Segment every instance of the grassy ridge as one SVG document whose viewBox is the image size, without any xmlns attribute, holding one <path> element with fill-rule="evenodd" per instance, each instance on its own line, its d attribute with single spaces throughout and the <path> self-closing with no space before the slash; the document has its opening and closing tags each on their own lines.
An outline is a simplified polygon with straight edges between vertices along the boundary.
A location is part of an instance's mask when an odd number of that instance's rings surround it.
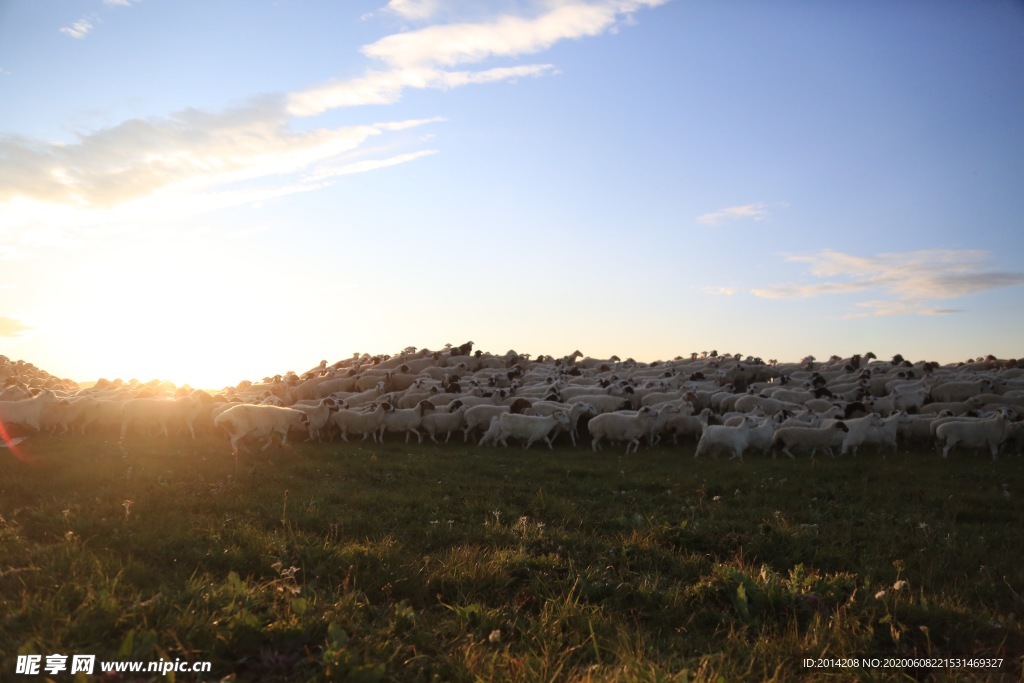
<svg viewBox="0 0 1024 683">
<path fill-rule="evenodd" d="M 1000 670 L 940 672 L 935 678 L 1020 680 L 1024 652 L 1022 548 L 1024 468 L 1018 459 L 994 462 L 962 456 L 943 462 L 933 454 L 812 461 L 694 461 L 692 447 L 646 450 L 629 457 L 586 449 L 533 450 L 362 444 L 299 445 L 232 460 L 225 443 L 211 436 L 196 442 L 132 438 L 122 447 L 113 439 L 40 437 L 21 443 L 22 460 L 0 452 L 0 680 L 13 676 L 15 654 L 90 653 L 108 658 L 212 660 L 214 681 L 233 672 L 239 680 L 580 680 L 894 679 L 927 677 L 928 671 L 811 672 L 801 668 L 801 657 L 822 655 L 983 656 L 1004 658 Z"/>
</svg>

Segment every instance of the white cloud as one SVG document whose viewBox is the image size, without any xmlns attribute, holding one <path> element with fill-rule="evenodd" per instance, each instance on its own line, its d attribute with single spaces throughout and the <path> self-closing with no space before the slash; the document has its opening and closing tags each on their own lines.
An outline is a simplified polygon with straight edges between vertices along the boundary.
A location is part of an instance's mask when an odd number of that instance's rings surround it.
<svg viewBox="0 0 1024 683">
<path fill-rule="evenodd" d="M 705 286 L 700 289 L 701 292 L 708 295 L 721 296 L 731 296 L 736 294 L 737 290 L 731 287 L 713 286 Z"/>
<path fill-rule="evenodd" d="M 488 21 L 440 24 L 389 35 L 360 49 L 364 54 L 383 63 L 390 68 L 369 70 L 361 76 L 315 87 L 289 95 L 288 112 L 296 116 L 312 116 L 334 108 L 368 105 L 390 104 L 398 101 L 405 89 L 442 89 L 555 74 L 557 70 L 550 63 L 494 67 L 479 71 L 450 71 L 443 68 L 480 62 L 490 58 L 509 58 L 539 52 L 560 41 L 598 35 L 615 28 L 616 22 L 641 8 L 661 5 L 668 0 L 606 0 L 598 3 L 567 2 L 547 5 L 548 11 L 530 18 L 507 14 Z M 413 13 L 436 9 L 436 5 L 428 2 L 391 4 L 388 9 Z"/>
<path fill-rule="evenodd" d="M 880 254 L 870 257 L 863 257 L 827 249 L 813 254 L 787 256 L 787 261 L 810 264 L 811 275 L 828 280 L 803 284 L 790 283 L 751 290 L 754 295 L 763 298 L 806 298 L 829 294 L 845 294 L 881 290 L 888 298 L 857 303 L 856 307 L 861 310 L 846 317 L 873 317 L 902 314 L 941 315 L 959 312 L 959 309 L 939 308 L 929 305 L 928 301 L 953 299 L 994 289 L 1024 284 L 1024 272 L 996 271 L 988 266 L 989 252 L 977 250 L 928 249 L 916 251 Z"/>
<path fill-rule="evenodd" d="M 859 311 L 846 314 L 842 319 L 853 319 L 873 317 L 882 317 L 894 315 L 921 315 L 932 316 L 945 315 L 962 312 L 962 309 L 944 308 L 923 308 L 917 302 L 909 301 L 898 301 L 875 300 L 854 304 Z"/>
<path fill-rule="evenodd" d="M 390 35 L 362 48 L 364 54 L 400 68 L 414 68 L 428 65 L 451 66 L 467 63 L 477 63 L 491 57 L 506 57 L 532 54 L 545 49 L 562 40 L 596 36 L 612 28 L 620 16 L 634 12 L 642 7 L 662 5 L 666 0 L 634 0 L 591 4 L 578 2 L 559 4 L 539 16 L 532 18 L 506 15 L 489 22 L 444 24 Z"/>
<path fill-rule="evenodd" d="M 423 68 L 388 71 L 372 71 L 361 77 L 343 81 L 338 81 L 290 95 L 288 99 L 288 113 L 301 117 L 316 115 L 335 108 L 369 105 L 384 105 L 398 102 L 404 89 L 448 89 L 471 84 L 481 84 L 524 77 L 541 76 L 554 70 L 550 64 L 497 68 L 475 72 L 454 72 Z"/>
<path fill-rule="evenodd" d="M 320 168 L 303 179 L 307 181 L 317 181 L 329 178 L 381 169 L 405 163 L 427 156 L 438 154 L 437 150 L 429 149 L 395 156 L 385 159 L 377 159 L 360 161 L 338 166 Z"/>
<path fill-rule="evenodd" d="M 517 0 L 508 6 L 518 8 L 522 16 L 507 14 L 478 21 L 441 24 L 391 35 L 365 46 L 362 52 L 379 63 L 356 78 L 336 81 L 294 93 L 268 96 L 220 113 L 188 108 L 165 117 L 129 119 L 111 127 L 78 132 L 70 142 L 54 142 L 0 133 L 0 223 L 9 228 L 0 245 L 0 258 L 15 258 L 25 249 L 37 248 L 42 237 L 56 245 L 74 245 L 84 232 L 110 221 L 126 224 L 148 214 L 147 222 L 318 189 L 332 183 L 332 178 L 406 163 L 438 153 L 436 149 L 423 149 L 424 139 L 404 139 L 405 150 L 393 144 L 371 153 L 364 148 L 369 140 L 383 136 L 401 137 L 402 131 L 443 120 L 438 118 L 308 129 L 291 127 L 293 117 L 308 117 L 336 108 L 370 104 L 385 105 L 398 101 L 406 89 L 447 89 L 556 74 L 553 64 L 496 64 L 481 68 L 449 68 L 495 58 L 511 58 L 544 50 L 559 41 L 594 36 L 613 29 L 640 8 L 657 6 L 668 0 L 597 0 L 587 3 L 576 0 Z M 411 20 L 474 16 L 494 8 L 467 2 L 442 3 L 437 0 L 391 0 L 386 11 Z M 82 39 L 98 20 L 86 16 L 61 32 Z M 103 0 L 107 6 L 129 6 L 142 0 Z"/>
<path fill-rule="evenodd" d="M 83 38 L 95 27 L 89 18 L 83 17 L 83 18 L 75 22 L 70 26 L 60 28 L 59 31 L 64 34 L 77 39 Z"/>
<path fill-rule="evenodd" d="M 695 219 L 700 223 L 710 225 L 716 225 L 723 222 L 742 219 L 763 220 L 767 215 L 767 211 L 764 205 L 760 203 L 751 204 L 729 207 L 713 212 L 700 215 Z"/>
<path fill-rule="evenodd" d="M 430 18 L 436 14 L 440 7 L 440 0 L 390 0 L 385 10 L 408 20 L 417 21 L 422 21 Z"/>
<path fill-rule="evenodd" d="M 394 121 L 345 127 L 296 131 L 289 128 L 282 98 L 271 98 L 219 114 L 186 109 L 167 118 L 133 119 L 113 127 L 79 135 L 78 140 L 70 144 L 47 143 L 18 137 L 0 137 L 0 219 L 6 230 L 0 238 L 0 259 L 16 259 L 43 246 L 72 247 L 98 231 L 109 232 L 125 226 L 166 222 L 232 206 L 254 204 L 297 193 L 313 191 L 331 185 L 331 177 L 366 172 L 413 161 L 433 153 L 437 150 L 414 150 L 424 143 L 403 133 L 441 119 Z M 370 140 L 387 140 L 386 151 L 365 149 Z M 415 145 L 412 152 L 394 148 Z"/>
</svg>

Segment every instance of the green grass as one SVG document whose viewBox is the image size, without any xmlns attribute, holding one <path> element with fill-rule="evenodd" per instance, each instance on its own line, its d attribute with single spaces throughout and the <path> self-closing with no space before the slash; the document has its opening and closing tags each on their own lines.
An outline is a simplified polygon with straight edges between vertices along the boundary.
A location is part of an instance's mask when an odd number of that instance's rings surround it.
<svg viewBox="0 0 1024 683">
<path fill-rule="evenodd" d="M 21 443 L 22 461 L 0 450 L 0 680 L 14 679 L 16 654 L 91 653 L 101 658 L 211 660 L 213 681 L 234 673 L 239 681 L 331 680 L 477 681 L 960 680 L 1022 680 L 1024 597 L 1024 462 L 955 456 L 945 462 L 931 453 L 830 460 L 694 460 L 692 447 L 645 450 L 634 456 L 567 448 L 532 451 L 410 445 L 303 445 L 241 457 L 237 469 L 225 442 L 211 436 L 198 441 L 131 438 L 123 448 L 112 438 L 35 437 Z M 808 671 L 800 659 L 825 655 L 1003 657 L 997 670 Z"/>
</svg>

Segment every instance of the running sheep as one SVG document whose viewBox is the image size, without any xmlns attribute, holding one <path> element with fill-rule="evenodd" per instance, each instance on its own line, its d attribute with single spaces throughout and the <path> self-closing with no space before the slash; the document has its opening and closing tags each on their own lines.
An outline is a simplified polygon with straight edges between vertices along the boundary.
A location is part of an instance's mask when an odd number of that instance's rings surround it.
<svg viewBox="0 0 1024 683">
<path fill-rule="evenodd" d="M 494 417 L 488 432 L 495 430 L 493 441 L 507 447 L 507 438 L 516 438 L 524 442 L 524 449 L 528 449 L 533 443 L 542 440 L 548 445 L 549 449 L 553 449 L 551 438 L 558 429 L 567 429 L 571 426 L 569 413 L 562 411 L 557 411 L 548 416 L 541 416 L 507 413 Z"/>
<path fill-rule="evenodd" d="M 1005 411 L 1000 411 L 986 419 L 967 420 L 963 418 L 939 425 L 935 432 L 938 445 L 942 447 L 942 457 L 947 458 L 950 451 L 959 445 L 975 449 L 987 447 L 993 460 L 997 460 L 999 447 L 1006 438 L 1009 423 Z"/>
<path fill-rule="evenodd" d="M 237 457 L 242 439 L 267 439 L 261 451 L 266 449 L 270 444 L 274 434 L 280 435 L 282 447 L 286 445 L 289 430 L 293 428 L 304 428 L 308 423 L 308 418 L 302 411 L 289 408 L 267 405 L 237 404 L 217 415 L 213 422 L 215 427 L 224 428 L 229 436 L 233 455 Z"/>
<path fill-rule="evenodd" d="M 588 424 L 588 428 L 592 437 L 592 449 L 595 453 L 600 450 L 600 444 L 603 440 L 623 442 L 627 442 L 626 454 L 628 455 L 631 448 L 636 452 L 639 448 L 641 438 L 648 434 L 651 425 L 658 416 L 658 412 L 644 406 L 634 414 L 627 414 L 619 412 L 602 413 L 592 418 Z"/>
<path fill-rule="evenodd" d="M 810 450 L 810 455 L 812 459 L 818 450 L 826 450 L 830 456 L 835 456 L 831 448 L 841 445 L 843 436 L 849 430 L 843 421 L 838 421 L 821 427 L 780 427 L 774 434 L 772 444 L 776 450 L 781 448 L 782 452 L 792 459 L 795 457 L 790 449 Z"/>
</svg>

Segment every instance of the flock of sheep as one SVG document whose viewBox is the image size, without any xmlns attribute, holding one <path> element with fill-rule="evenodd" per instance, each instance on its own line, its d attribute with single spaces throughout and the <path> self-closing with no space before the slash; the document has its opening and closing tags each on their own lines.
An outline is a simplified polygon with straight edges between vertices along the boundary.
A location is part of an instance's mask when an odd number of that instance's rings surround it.
<svg viewBox="0 0 1024 683">
<path fill-rule="evenodd" d="M 697 443 L 695 456 L 725 454 L 741 459 L 748 454 L 853 454 L 864 447 L 885 450 L 937 448 L 945 458 L 954 450 L 1020 455 L 1024 434 L 1024 362 L 988 357 L 950 365 L 894 358 L 882 362 L 873 353 L 819 362 L 811 356 L 793 364 L 711 352 L 649 363 L 584 357 L 579 351 L 560 358 L 506 352 L 503 356 L 472 350 L 472 342 L 438 351 L 409 347 L 394 356 L 359 355 L 330 365 L 325 361 L 301 374 L 291 372 L 254 383 L 247 381 L 214 393 L 166 384 L 101 380 L 89 389 L 49 375 L 29 364 L 0 357 L 0 437 L 43 432 L 58 434 L 110 433 L 124 439 L 138 433 L 171 438 L 212 430 L 225 434 L 235 455 L 253 445 L 267 448 L 276 435 L 283 446 L 294 433 L 316 441 L 355 437 L 382 442 L 388 432 L 438 444 L 460 436 L 462 442 L 507 446 L 510 441 L 550 447 L 560 438 L 574 445 L 586 433 L 595 452 L 606 443 L 625 444 L 627 454 L 643 445 Z"/>
</svg>

